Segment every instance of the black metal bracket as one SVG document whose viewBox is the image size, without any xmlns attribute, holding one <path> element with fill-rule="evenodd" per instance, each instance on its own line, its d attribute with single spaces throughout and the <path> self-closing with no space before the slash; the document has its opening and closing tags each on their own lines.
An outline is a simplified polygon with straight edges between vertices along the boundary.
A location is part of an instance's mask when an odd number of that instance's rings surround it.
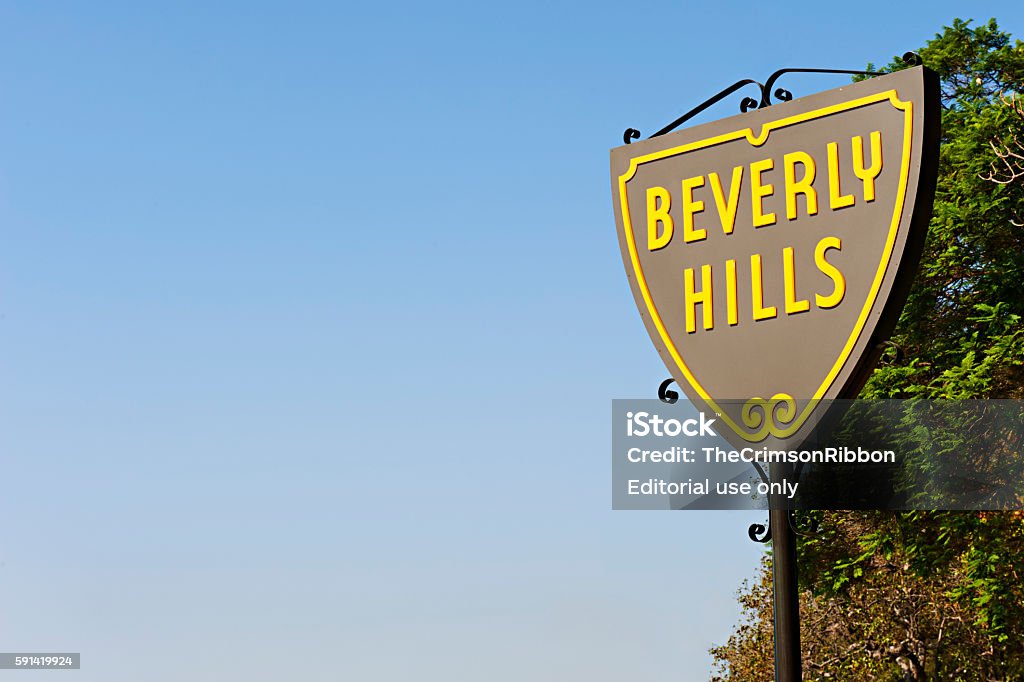
<svg viewBox="0 0 1024 682">
<path fill-rule="evenodd" d="M 668 378 L 661 383 L 658 390 L 658 396 L 661 401 L 668 404 L 673 404 L 677 402 L 680 396 L 678 392 L 673 390 L 669 390 L 669 386 L 675 381 L 673 378 Z"/>
<path fill-rule="evenodd" d="M 751 524 L 748 529 L 748 536 L 751 541 L 759 543 L 768 543 L 772 538 L 770 520 L 763 524 Z"/>
<path fill-rule="evenodd" d="M 674 404 L 679 400 L 680 396 L 678 392 L 674 390 L 670 390 L 669 386 L 676 381 L 671 377 L 666 379 L 659 385 L 658 394 L 659 400 L 667 404 Z M 764 470 L 758 462 L 752 462 L 755 468 L 763 482 L 768 483 L 769 479 Z"/>
<path fill-rule="evenodd" d="M 768 543 L 772 537 L 770 520 L 764 524 L 751 524 L 748 529 L 748 536 L 752 541 L 760 543 Z M 658 397 L 660 401 L 669 404 L 674 404 L 679 400 L 680 396 L 678 392 L 669 388 L 676 380 L 670 377 L 661 382 L 658 389 Z M 806 531 L 802 531 L 797 527 L 795 519 L 795 512 L 790 511 L 788 516 L 790 526 L 797 535 L 804 536 L 818 532 L 818 525 L 812 521 Z M 771 480 L 759 462 L 752 462 L 754 467 L 760 478 L 767 485 Z M 794 473 L 799 476 L 800 466 Z"/>
<path fill-rule="evenodd" d="M 809 73 L 875 76 L 886 72 L 836 69 L 802 68 L 783 68 L 772 73 L 764 83 L 750 79 L 739 80 L 690 110 L 666 126 L 651 135 L 650 138 L 658 137 L 674 130 L 690 119 L 747 85 L 755 85 L 759 88 L 760 98 L 744 97 L 740 103 L 740 113 L 745 113 L 752 109 L 761 109 L 773 105 L 773 99 L 783 102 L 793 100 L 792 92 L 781 87 L 773 89 L 779 78 L 788 73 Z M 641 134 L 639 130 L 628 127 L 623 134 L 623 141 L 626 145 L 640 138 Z M 913 66 L 921 65 L 921 58 L 915 52 L 906 52 L 902 58 L 903 63 Z"/>
<path fill-rule="evenodd" d="M 820 525 L 817 519 L 809 516 L 804 516 L 807 520 L 803 527 L 797 522 L 797 512 L 791 511 L 789 516 L 790 526 L 795 534 L 799 536 L 806 537 L 814 535 L 818 533 L 820 529 Z"/>
<path fill-rule="evenodd" d="M 820 529 L 820 525 L 813 517 L 803 530 L 798 524 L 796 511 L 790 510 L 787 514 L 789 525 L 795 535 L 805 537 L 817 534 Z M 748 531 L 748 536 L 751 541 L 764 544 L 768 542 L 773 538 L 770 519 L 763 524 L 756 523 L 749 526 Z"/>
</svg>

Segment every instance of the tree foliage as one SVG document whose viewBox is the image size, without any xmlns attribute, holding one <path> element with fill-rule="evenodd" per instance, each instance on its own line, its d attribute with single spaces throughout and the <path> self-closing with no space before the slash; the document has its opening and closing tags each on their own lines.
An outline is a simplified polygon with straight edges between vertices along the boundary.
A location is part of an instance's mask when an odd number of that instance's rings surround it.
<svg viewBox="0 0 1024 682">
<path fill-rule="evenodd" d="M 943 129 L 937 195 L 920 271 L 885 357 L 863 389 L 864 398 L 1024 398 L 1024 178 L 1017 153 L 1024 153 L 1024 120 L 1019 97 L 1024 88 L 1024 44 L 1000 30 L 994 19 L 982 25 L 957 19 L 918 51 L 926 66 L 938 72 L 942 83 Z M 802 634 L 805 680 L 945 680 L 969 682 L 1024 680 L 1024 517 L 1019 513 L 963 512 L 815 512 L 821 531 L 800 543 Z M 772 679 L 772 655 L 770 557 L 766 559 L 758 578 L 739 592 L 745 616 L 727 643 L 712 650 L 716 663 L 715 681 L 758 682 Z M 893 59 L 889 71 L 906 67 L 901 59 Z"/>
</svg>

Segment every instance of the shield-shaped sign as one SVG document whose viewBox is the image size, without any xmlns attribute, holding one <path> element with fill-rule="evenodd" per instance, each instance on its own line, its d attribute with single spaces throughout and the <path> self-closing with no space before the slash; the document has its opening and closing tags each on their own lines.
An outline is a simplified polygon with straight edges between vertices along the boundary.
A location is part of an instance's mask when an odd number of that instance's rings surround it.
<svg viewBox="0 0 1024 682">
<path fill-rule="evenodd" d="M 799 438 L 824 400 L 856 396 L 899 315 L 916 268 L 929 220 L 937 170 L 939 123 L 938 77 L 921 66 L 617 148 L 611 151 L 611 180 L 620 246 L 633 294 L 649 333 L 670 372 L 689 398 L 721 415 L 722 434 L 737 443 Z"/>
</svg>

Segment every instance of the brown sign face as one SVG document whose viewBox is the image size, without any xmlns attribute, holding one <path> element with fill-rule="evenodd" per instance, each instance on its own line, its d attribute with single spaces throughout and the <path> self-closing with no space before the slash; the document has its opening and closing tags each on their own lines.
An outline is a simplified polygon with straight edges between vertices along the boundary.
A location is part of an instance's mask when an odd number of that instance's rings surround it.
<svg viewBox="0 0 1024 682">
<path fill-rule="evenodd" d="M 721 414 L 721 435 L 750 442 L 798 437 L 821 400 L 855 395 L 901 311 L 918 260 L 931 208 L 938 154 L 938 83 L 934 73 L 918 67 L 618 148 L 611 151 L 612 190 L 622 256 L 635 298 L 650 335 L 670 372 L 690 399 Z"/>
</svg>

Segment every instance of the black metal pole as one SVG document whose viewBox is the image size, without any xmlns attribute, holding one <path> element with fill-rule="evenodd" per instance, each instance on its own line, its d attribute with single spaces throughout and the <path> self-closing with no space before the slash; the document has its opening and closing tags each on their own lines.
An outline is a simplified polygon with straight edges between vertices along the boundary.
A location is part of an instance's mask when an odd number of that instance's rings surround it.
<svg viewBox="0 0 1024 682">
<path fill-rule="evenodd" d="M 796 557 L 796 535 L 790 521 L 790 510 L 773 508 L 769 511 L 772 549 L 774 633 L 775 645 L 775 682 L 800 682 L 802 678 Z M 785 477 L 786 467 L 773 464 L 770 479 L 773 483 L 780 481 Z"/>
</svg>

